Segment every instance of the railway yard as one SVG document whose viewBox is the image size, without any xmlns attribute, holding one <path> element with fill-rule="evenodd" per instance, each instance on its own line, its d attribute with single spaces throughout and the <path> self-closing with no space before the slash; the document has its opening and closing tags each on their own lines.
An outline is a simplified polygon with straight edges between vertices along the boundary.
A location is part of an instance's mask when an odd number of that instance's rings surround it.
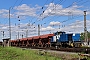
<svg viewBox="0 0 90 60">
<path fill-rule="evenodd" d="M 90 16 L 89 18 L 90 12 L 90 1 L 88 0 L 69 0 L 71 1 L 63 0 L 47 0 L 39 1 L 33 0 L 29 1 L 23 0 L 18 1 L 20 0 L 11 1 L 11 3 L 8 1 L 6 1 L 2 0 L 3 4 L 0 5 L 0 29 L 0 60 L 90 60 Z M 8 20 L 8 24 L 7 22 Z"/>
<path fill-rule="evenodd" d="M 66 60 L 66 59 L 67 56 L 70 57 L 70 55 L 74 55 L 72 56 L 76 55 L 74 56 L 78 55 L 77 59 L 84 59 L 86 57 L 90 58 L 88 57 L 90 57 L 89 52 L 90 54 L 90 47 L 86 46 L 87 45 L 83 46 L 82 44 L 85 44 L 83 42 L 79 40 L 80 38 L 80 34 L 67 34 L 64 32 L 57 32 L 53 34 L 48 34 L 44 35 L 36 36 L 24 38 L 19 39 L 15 40 L 10 40 L 9 42 L 9 39 L 3 39 L 4 42 L 2 43 L 4 48 L 5 46 L 11 44 L 12 47 L 18 47 L 24 49 L 22 50 L 29 49 L 36 49 L 40 52 L 37 52 L 41 54 L 39 55 L 43 55 L 47 53 L 48 52 L 49 52 L 51 56 L 62 57 L 64 58 L 62 58 L 62 60 Z M 68 59 L 70 58 L 67 59 L 68 60 L 72 59 L 73 58 Z M 82 56 L 83 56 L 83 58 L 79 57 Z M 66 57 L 63 57 L 65 55 Z"/>
</svg>

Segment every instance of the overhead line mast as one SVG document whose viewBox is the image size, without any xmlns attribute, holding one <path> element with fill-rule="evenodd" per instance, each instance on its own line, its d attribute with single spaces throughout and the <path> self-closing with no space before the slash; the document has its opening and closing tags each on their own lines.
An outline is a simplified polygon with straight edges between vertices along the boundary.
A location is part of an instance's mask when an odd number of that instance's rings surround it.
<svg viewBox="0 0 90 60">
<path fill-rule="evenodd" d="M 38 37 L 40 34 L 40 25 L 38 23 Z"/>
<path fill-rule="evenodd" d="M 10 15 L 10 9 L 12 8 L 9 8 L 9 38 L 11 41 L 11 26 Z M 9 44 L 11 47 L 11 42 L 9 40 Z"/>
<path fill-rule="evenodd" d="M 85 42 L 88 42 L 87 30 L 86 25 L 86 11 L 84 11 L 84 32 Z"/>
</svg>

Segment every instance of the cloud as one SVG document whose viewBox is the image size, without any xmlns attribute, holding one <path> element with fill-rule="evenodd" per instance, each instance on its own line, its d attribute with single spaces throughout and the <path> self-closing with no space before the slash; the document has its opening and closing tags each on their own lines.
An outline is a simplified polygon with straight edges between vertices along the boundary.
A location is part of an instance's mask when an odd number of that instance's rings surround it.
<svg viewBox="0 0 90 60">
<path fill-rule="evenodd" d="M 38 31 L 36 30 L 38 30 L 36 25 L 34 24 L 32 25 L 31 23 L 29 27 L 28 23 L 20 23 L 20 28 L 17 24 L 15 27 L 15 25 L 11 25 L 11 35 L 12 39 L 16 39 L 16 34 L 18 37 L 18 31 L 19 33 L 20 39 L 22 34 L 25 35 L 22 37 L 26 37 L 26 33 L 28 29 L 28 37 L 35 35 L 39 34 L 38 33 Z M 0 33 L 3 34 L 1 31 L 4 31 L 4 34 L 5 36 L 4 37 L 7 38 L 9 37 L 9 32 L 10 34 L 9 30 L 9 26 L 5 24 L 0 24 L 0 26 L 1 30 L 0 28 Z M 1 37 L 2 37 L 4 36 L 3 35 L 0 36 Z M 35 27 L 35 28 L 34 29 L 34 27 Z"/>
<path fill-rule="evenodd" d="M 64 31 L 68 33 L 80 33 L 84 32 L 84 21 L 82 20 L 76 20 L 76 21 L 72 23 L 67 25 L 68 26 L 64 26 L 59 28 L 57 24 L 56 27 L 53 27 L 52 24 L 53 26 L 52 22 L 54 21 L 50 22 L 51 26 L 50 26 L 48 26 L 45 28 L 46 27 L 42 28 L 44 27 L 41 28 L 41 32 L 46 32 L 47 31 L 48 32 L 49 31 L 53 33 L 57 31 Z M 89 22 L 90 24 L 90 20 L 85 21 L 88 22 L 86 24 L 87 28 L 87 32 L 88 30 L 90 33 L 90 26 Z M 60 26 L 61 26 L 61 25 L 60 24 Z M 57 27 L 58 27 L 58 28 L 57 29 Z"/>
<path fill-rule="evenodd" d="M 9 14 L 9 10 L 3 9 L 1 9 L 0 12 L 0 17 L 3 18 L 7 18 Z"/>
<path fill-rule="evenodd" d="M 43 31 L 50 31 L 55 29 L 50 26 L 49 26 L 45 28 L 42 27 L 40 30 Z"/>
<path fill-rule="evenodd" d="M 41 27 L 41 31 L 43 32 L 47 32 L 45 31 L 49 32 L 48 31 L 54 33 L 52 32 L 60 31 L 59 26 L 62 24 L 60 22 L 56 21 L 57 22 L 53 21 L 49 23 L 49 26 L 45 27 Z M 55 26 L 55 27 L 54 28 L 54 26 Z"/>
<path fill-rule="evenodd" d="M 3 29 L 5 29 L 9 28 L 5 26 L 3 27 L 1 28 Z"/>
<path fill-rule="evenodd" d="M 26 4 L 22 4 L 22 5 L 14 7 L 15 11 L 16 10 L 18 11 L 14 13 L 19 16 L 36 16 L 37 14 L 36 15 L 37 10 L 41 9 L 40 8 L 37 4 L 36 7 L 30 7 L 30 6 Z"/>
<path fill-rule="evenodd" d="M 1 9 L 0 12 L 0 14 L 7 13 L 9 12 L 9 10 L 3 9 Z"/>
<path fill-rule="evenodd" d="M 76 21 L 66 26 L 62 27 L 59 28 L 61 29 L 57 28 L 58 24 L 59 23 L 61 22 L 55 21 L 57 22 L 53 21 L 49 23 L 49 26 L 45 27 L 41 27 L 40 29 L 40 33 L 43 34 L 47 34 L 51 32 L 52 33 L 53 33 L 57 31 L 64 31 L 68 33 L 80 33 L 84 31 L 84 22 L 81 20 L 76 20 Z M 21 23 L 19 28 L 17 24 L 17 26 L 13 25 L 10 27 L 12 27 L 11 30 L 12 35 L 12 39 L 16 39 L 16 34 L 18 37 L 18 33 L 19 31 L 20 39 L 22 34 L 23 34 L 25 38 L 26 36 L 26 32 L 28 29 L 28 37 L 38 35 L 38 30 L 37 25 L 32 25 L 31 23 L 29 27 L 28 23 L 24 24 L 25 23 Z M 9 37 L 9 34 L 8 25 L 0 25 L 1 29 L 0 30 L 1 31 L 5 31 L 5 36 L 8 37 Z M 87 20 L 87 29 L 90 33 L 90 23 L 89 25 L 90 21 L 90 20 Z M 55 27 L 52 26 L 52 22 L 56 22 L 54 23 L 56 27 Z M 51 27 L 50 25 L 51 23 Z M 27 27 L 27 25 L 28 25 L 28 26 Z M 25 28 L 26 27 L 28 28 Z M 35 28 L 34 29 L 34 27 L 35 27 Z M 0 32 L 1 33 L 3 32 Z"/>
<path fill-rule="evenodd" d="M 59 4 L 51 3 L 47 5 L 45 5 L 46 10 L 42 11 L 44 12 L 40 14 L 37 14 L 43 10 L 41 9 L 42 7 L 38 5 L 36 5 L 33 7 L 29 6 L 31 5 L 24 4 L 17 6 L 16 5 L 13 9 L 12 8 L 10 13 L 11 17 L 12 18 L 16 18 L 17 16 L 30 17 L 35 17 L 41 19 L 45 18 L 49 16 L 62 16 L 75 15 L 82 15 L 83 13 L 83 11 L 78 8 L 81 8 L 83 6 L 79 6 L 75 4 L 74 4 L 70 7 L 65 8 L 61 5 Z M 9 12 L 9 10 L 3 9 L 1 10 L 0 11 L 0 17 L 8 18 Z M 14 9 L 14 13 L 13 11 Z M 89 13 L 89 12 L 88 11 L 88 13 Z"/>
<path fill-rule="evenodd" d="M 49 25 L 52 26 L 57 26 L 61 25 L 61 23 L 57 21 L 55 22 L 56 21 L 52 21 L 52 23 L 51 21 Z"/>
<path fill-rule="evenodd" d="M 10 10 L 10 18 L 17 18 L 17 16 L 20 16 L 21 18 L 30 17 L 37 17 L 37 12 L 41 10 L 40 9 L 41 7 L 37 5 L 34 6 L 36 7 L 32 7 L 26 4 L 21 4 L 23 5 L 16 6 L 11 9 Z M 9 18 L 9 10 L 5 9 L 1 9 L 0 12 L 0 18 Z"/>
<path fill-rule="evenodd" d="M 62 16 L 75 15 L 82 15 L 83 13 L 83 11 L 78 8 L 81 8 L 81 6 L 79 6 L 75 5 L 75 4 L 70 7 L 64 8 L 61 6 L 63 5 L 51 3 L 49 5 L 45 5 L 46 9 L 47 8 L 40 16 L 41 19 L 46 18 L 44 17 L 59 15 L 57 16 Z"/>
<path fill-rule="evenodd" d="M 0 12 L 0 18 L 9 18 L 9 10 L 5 9 L 1 9 Z M 10 18 L 15 18 L 15 14 L 11 13 L 12 9 L 10 11 Z"/>
<path fill-rule="evenodd" d="M 28 26 L 28 23 L 20 23 L 19 27 L 18 25 L 13 28 L 12 29 L 12 33 L 13 31 L 12 35 L 14 32 L 18 33 L 18 31 L 21 35 L 22 34 L 26 35 L 28 31 L 28 36 L 31 36 L 32 33 L 34 36 L 34 32 L 36 34 L 38 29 L 37 29 L 36 25 L 32 24 L 34 25 L 30 24 Z M 25 36 L 24 35 L 24 37 L 25 37 Z"/>
<path fill-rule="evenodd" d="M 75 33 L 79 33 L 84 32 L 84 21 L 80 20 L 82 21 L 79 20 L 77 20 L 73 23 L 69 24 L 69 25 L 62 28 L 61 27 L 61 31 L 63 31 Z M 90 20 L 85 21 L 88 23 L 86 23 L 87 31 L 89 31 L 90 33 L 90 23 L 89 25 L 90 21 Z M 67 29 L 67 27 L 68 27 L 68 28 Z"/>
</svg>

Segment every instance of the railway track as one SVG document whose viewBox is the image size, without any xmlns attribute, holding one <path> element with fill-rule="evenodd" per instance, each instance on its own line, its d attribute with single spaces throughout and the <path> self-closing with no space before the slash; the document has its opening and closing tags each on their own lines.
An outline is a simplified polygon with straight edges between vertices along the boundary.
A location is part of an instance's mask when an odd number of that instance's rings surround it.
<svg viewBox="0 0 90 60">
<path fill-rule="evenodd" d="M 85 53 L 87 48 L 87 52 L 90 53 L 90 48 L 86 47 L 81 47 L 83 48 L 79 47 L 81 48 L 60 48 L 56 49 L 55 47 L 51 47 L 47 48 L 43 47 L 22 47 L 20 48 L 25 48 L 38 49 L 42 49 L 49 50 L 62 51 L 68 52 L 72 52 Z"/>
<path fill-rule="evenodd" d="M 52 50 L 61 51 L 72 52 L 85 53 L 86 51 L 86 49 L 87 49 L 87 52 L 90 53 L 90 48 L 63 48 L 59 48 L 61 49 L 50 49 Z"/>
</svg>

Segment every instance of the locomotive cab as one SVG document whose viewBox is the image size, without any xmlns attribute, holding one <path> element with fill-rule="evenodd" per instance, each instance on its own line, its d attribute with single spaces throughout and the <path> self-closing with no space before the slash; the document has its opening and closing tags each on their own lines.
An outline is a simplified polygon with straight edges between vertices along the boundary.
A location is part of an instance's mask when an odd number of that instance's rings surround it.
<svg viewBox="0 0 90 60">
<path fill-rule="evenodd" d="M 55 47 L 56 46 L 60 45 L 60 43 L 58 41 L 60 37 L 60 35 L 64 34 L 66 33 L 61 31 L 59 32 L 54 33 L 54 35 L 51 39 L 51 46 Z"/>
</svg>

